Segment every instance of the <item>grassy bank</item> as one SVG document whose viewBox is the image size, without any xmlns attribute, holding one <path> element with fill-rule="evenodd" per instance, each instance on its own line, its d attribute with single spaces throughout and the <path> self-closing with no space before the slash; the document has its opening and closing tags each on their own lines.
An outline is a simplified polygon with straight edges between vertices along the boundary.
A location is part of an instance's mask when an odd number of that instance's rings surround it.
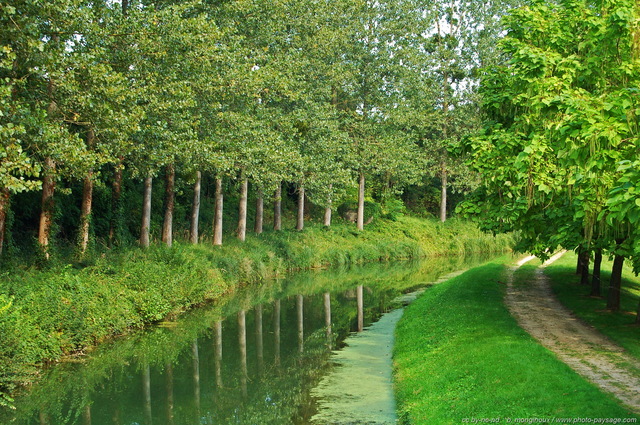
<svg viewBox="0 0 640 425">
<path fill-rule="evenodd" d="M 640 294 L 640 277 L 634 275 L 630 267 L 624 267 L 621 295 L 621 309 L 617 312 L 612 312 L 606 309 L 606 297 L 611 274 L 610 272 L 613 261 L 603 258 L 601 291 L 602 297 L 590 297 L 591 286 L 584 286 L 579 284 L 580 276 L 575 274 L 577 257 L 574 252 L 569 252 L 545 269 L 545 273 L 551 280 L 552 287 L 561 303 L 574 312 L 579 318 L 593 326 L 612 340 L 624 348 L 635 357 L 640 359 L 640 326 L 634 325 Z"/>
<path fill-rule="evenodd" d="M 505 263 L 505 259 L 469 271 L 456 278 L 430 289 L 407 309 L 396 331 L 395 362 L 396 393 L 401 417 L 405 424 L 456 424 L 476 420 L 492 420 L 496 423 L 508 423 L 507 417 L 515 422 L 517 418 L 622 418 L 631 415 L 611 397 L 584 380 L 521 329 L 503 304 Z"/>
<path fill-rule="evenodd" d="M 231 238 L 221 247 L 213 247 L 208 242 L 196 246 L 177 243 L 171 248 L 154 246 L 146 250 L 134 248 L 105 253 L 81 264 L 68 264 L 58 261 L 41 268 L 15 265 L 4 271 L 0 280 L 0 334 L 4 337 L 0 349 L 0 404 L 9 404 L 7 393 L 17 384 L 32 381 L 40 365 L 60 359 L 64 355 L 84 350 L 104 339 L 180 313 L 196 305 L 214 300 L 244 284 L 255 284 L 265 279 L 280 276 L 291 270 L 363 263 L 375 261 L 505 250 L 510 242 L 507 238 L 495 239 L 480 232 L 467 223 L 451 221 L 443 225 L 437 222 L 406 217 L 393 221 L 377 221 L 358 234 L 352 225 L 337 225 L 329 229 L 310 226 L 302 232 L 267 232 L 259 236 L 249 236 L 245 244 Z"/>
</svg>

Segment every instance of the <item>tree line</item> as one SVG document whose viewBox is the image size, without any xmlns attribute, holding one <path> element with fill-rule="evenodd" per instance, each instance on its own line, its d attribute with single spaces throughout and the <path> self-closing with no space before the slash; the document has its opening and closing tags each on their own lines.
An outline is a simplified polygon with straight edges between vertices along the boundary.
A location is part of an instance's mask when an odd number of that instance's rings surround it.
<svg viewBox="0 0 640 425">
<path fill-rule="evenodd" d="M 613 257 L 612 275 L 607 295 L 607 307 L 615 311 L 620 309 L 621 276 L 624 259 L 630 259 L 636 272 L 640 271 L 640 191 L 638 121 L 640 113 L 640 10 L 637 2 L 630 0 L 566 0 L 552 1 L 532 0 L 506 17 L 507 35 L 501 42 L 504 63 L 484 73 L 480 88 L 486 122 L 482 133 L 465 140 L 463 149 L 471 154 L 471 168 L 483 175 L 483 184 L 458 210 L 469 216 L 480 217 L 485 229 L 496 231 L 518 231 L 521 236 L 520 249 L 544 257 L 559 247 L 577 251 L 579 255 L 577 269 L 584 285 L 592 284 L 591 295 L 601 295 L 600 267 L 604 254 Z"/>
<path fill-rule="evenodd" d="M 81 193 L 76 232 L 78 251 L 83 257 L 94 237 L 117 244 L 124 209 L 123 190 L 132 181 L 141 182 L 142 204 L 138 239 L 141 246 L 149 246 L 153 184 L 158 177 L 164 180 L 164 216 L 160 239 L 169 246 L 172 242 L 177 185 L 192 185 L 189 240 L 197 242 L 203 175 L 214 185 L 215 212 L 212 241 L 221 245 L 224 189 L 229 180 L 238 183 L 237 237 L 244 241 L 247 229 L 247 206 L 249 182 L 256 193 L 256 233 L 262 232 L 265 199 L 274 201 L 274 229 L 281 229 L 282 184 L 295 188 L 298 197 L 297 230 L 303 229 L 305 200 L 324 209 L 324 225 L 330 225 L 333 210 L 357 187 L 356 229 L 363 230 L 366 193 L 381 201 L 395 199 L 407 186 L 419 193 L 428 193 L 433 179 L 440 185 L 440 218 L 446 220 L 448 189 L 465 190 L 474 185 L 477 177 L 450 155 L 460 138 L 477 124 L 474 82 L 478 68 L 496 60 L 494 42 L 501 29 L 498 19 L 508 7 L 507 1 L 480 5 L 473 1 L 293 1 L 289 0 L 111 1 L 56 0 L 44 3 L 22 0 L 2 1 L 0 39 L 0 135 L 0 251 L 3 245 L 12 208 L 19 211 L 25 192 L 41 191 L 37 245 L 48 259 L 60 193 Z M 110 195 L 110 202 L 100 202 L 100 214 L 109 217 L 109 225 L 96 229 L 93 222 L 95 190 Z M 65 216 L 75 210 L 63 205 Z"/>
</svg>

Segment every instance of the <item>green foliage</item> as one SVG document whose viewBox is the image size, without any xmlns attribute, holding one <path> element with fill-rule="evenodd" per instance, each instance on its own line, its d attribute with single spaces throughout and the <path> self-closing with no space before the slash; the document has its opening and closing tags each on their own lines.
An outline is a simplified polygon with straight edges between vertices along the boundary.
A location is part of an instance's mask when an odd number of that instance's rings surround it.
<svg viewBox="0 0 640 425">
<path fill-rule="evenodd" d="M 622 195 L 623 189 L 633 186 L 627 170 L 637 156 L 637 83 L 640 73 L 638 66 L 638 19 L 637 4 L 630 0 L 607 2 L 584 0 L 568 0 L 555 3 L 536 1 L 516 10 L 506 19 L 508 34 L 500 45 L 506 61 L 500 67 L 485 70 L 481 88 L 486 124 L 481 134 L 466 141 L 466 149 L 472 154 L 471 167 L 484 176 L 483 187 L 458 210 L 465 215 L 481 217 L 483 228 L 495 231 L 518 230 L 522 236 L 522 249 L 542 255 L 560 245 L 572 249 L 578 246 L 600 246 L 615 252 L 616 240 L 625 239 L 633 246 L 635 236 L 627 220 L 636 218 L 635 196 Z"/>
<path fill-rule="evenodd" d="M 498 418 L 498 423 L 508 423 L 506 418 L 583 417 L 636 417 L 621 407 L 613 398 L 582 378 L 534 340 L 520 328 L 503 304 L 504 288 L 498 281 L 503 279 L 505 259 L 471 270 L 456 278 L 427 290 L 420 298 L 408 307 L 396 330 L 396 346 L 394 350 L 396 393 L 402 422 L 407 424 L 430 423 L 453 424 L 461 423 L 464 418 Z"/>
</svg>

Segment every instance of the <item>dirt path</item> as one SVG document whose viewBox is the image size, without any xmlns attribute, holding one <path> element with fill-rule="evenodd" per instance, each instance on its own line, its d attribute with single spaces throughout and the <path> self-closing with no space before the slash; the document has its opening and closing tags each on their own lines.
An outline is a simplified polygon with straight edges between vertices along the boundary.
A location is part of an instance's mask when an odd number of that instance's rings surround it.
<svg viewBox="0 0 640 425">
<path fill-rule="evenodd" d="M 583 323 L 556 300 L 544 272 L 544 267 L 559 257 L 560 253 L 536 270 L 535 279 L 527 284 L 515 284 L 512 278 L 517 267 L 510 269 L 507 285 L 506 303 L 509 309 L 520 325 L 524 329 L 544 346 L 555 353 L 560 359 L 581 375 L 616 397 L 629 408 L 640 414 L 640 362 L 624 353 L 623 349 L 613 343 L 593 328 Z M 518 267 L 533 258 L 529 257 L 519 263 Z"/>
</svg>

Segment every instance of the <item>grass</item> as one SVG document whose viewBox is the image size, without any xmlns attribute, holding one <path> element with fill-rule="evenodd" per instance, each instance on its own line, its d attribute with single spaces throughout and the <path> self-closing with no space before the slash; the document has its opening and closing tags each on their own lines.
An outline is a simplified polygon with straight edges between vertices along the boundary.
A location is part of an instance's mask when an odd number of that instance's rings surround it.
<svg viewBox="0 0 640 425">
<path fill-rule="evenodd" d="M 174 316 L 199 304 L 213 301 L 243 285 L 258 285 L 266 279 L 277 277 L 294 270 L 443 255 L 455 255 L 474 252 L 499 252 L 509 248 L 510 238 L 494 238 L 480 232 L 471 224 L 454 220 L 444 224 L 431 220 L 403 217 L 393 221 L 378 220 L 361 232 L 356 232 L 352 224 L 337 224 L 329 228 L 312 224 L 303 231 L 266 232 L 259 236 L 249 235 L 243 244 L 233 237 L 225 239 L 223 247 L 215 247 L 205 241 L 197 246 L 175 242 L 171 249 L 158 244 L 147 249 L 130 248 L 95 256 L 78 264 L 59 256 L 41 269 L 33 265 L 8 265 L 0 275 L 0 333 L 3 339 L 0 345 L 0 407 L 11 404 L 7 394 L 17 384 L 31 382 L 42 364 L 56 361 L 65 355 L 87 349 L 107 338 Z"/>
<path fill-rule="evenodd" d="M 517 419 L 566 418 L 615 418 L 634 417 L 613 399 L 579 376 L 521 329 L 503 304 L 505 263 L 509 260 L 503 259 L 471 270 L 458 277 L 434 287 L 408 307 L 396 330 L 394 361 L 396 393 L 401 421 L 406 424 L 456 424 L 478 420 L 492 420 L 496 423 L 509 423 L 508 417 L 515 423 Z M 574 420 L 558 421 L 549 420 L 535 423 L 570 423 Z"/>
<path fill-rule="evenodd" d="M 582 320 L 590 324 L 626 350 L 630 354 L 640 360 L 640 326 L 634 324 L 637 309 L 640 298 L 640 278 L 634 275 L 630 267 L 624 266 L 621 296 L 621 308 L 619 312 L 612 312 L 606 309 L 606 297 L 612 261 L 604 258 L 602 265 L 602 297 L 590 297 L 590 286 L 583 286 L 579 284 L 580 277 L 575 274 L 576 255 L 571 252 L 566 254 L 547 268 L 544 273 L 550 278 L 553 289 L 561 303 L 571 310 Z"/>
</svg>

